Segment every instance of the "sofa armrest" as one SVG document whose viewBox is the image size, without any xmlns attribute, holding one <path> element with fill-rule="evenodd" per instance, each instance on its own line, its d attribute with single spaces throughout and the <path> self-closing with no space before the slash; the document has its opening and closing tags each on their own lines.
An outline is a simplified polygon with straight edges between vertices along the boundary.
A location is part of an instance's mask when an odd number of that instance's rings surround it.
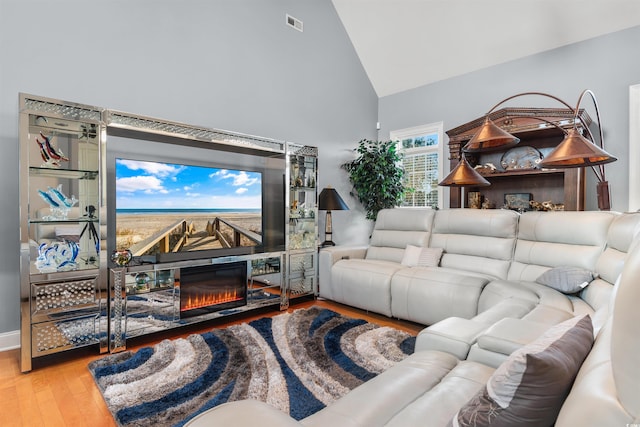
<svg viewBox="0 0 640 427">
<path fill-rule="evenodd" d="M 334 246 L 321 249 L 319 254 L 318 269 L 318 277 L 320 289 L 320 296 L 325 298 L 334 299 L 335 295 L 333 291 L 334 287 L 332 283 L 332 268 L 335 263 L 344 259 L 364 259 L 367 252 L 368 246 Z"/>
<path fill-rule="evenodd" d="M 320 249 L 320 260 L 325 259 L 329 266 L 332 266 L 336 262 L 343 259 L 364 259 L 368 250 L 368 246 L 333 246 Z"/>
<path fill-rule="evenodd" d="M 184 427 L 199 427 L 222 426 L 233 425 L 239 427 L 245 426 L 250 427 L 256 426 L 267 427 L 299 427 L 303 425 L 301 424 L 283 412 L 263 402 L 252 400 L 242 400 L 227 403 L 217 406 L 198 415 L 186 423 Z"/>
</svg>

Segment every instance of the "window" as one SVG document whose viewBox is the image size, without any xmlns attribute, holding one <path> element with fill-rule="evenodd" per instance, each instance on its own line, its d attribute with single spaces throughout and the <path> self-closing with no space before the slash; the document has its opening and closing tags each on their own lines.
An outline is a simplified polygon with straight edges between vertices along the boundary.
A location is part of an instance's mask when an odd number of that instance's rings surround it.
<svg viewBox="0 0 640 427">
<path fill-rule="evenodd" d="M 403 155 L 403 165 L 405 172 L 405 187 L 407 191 L 402 207 L 443 207 L 443 189 L 437 185 L 442 178 L 443 160 L 443 126 L 442 122 L 425 125 L 390 132 L 391 139 L 398 141 L 398 149 Z"/>
</svg>

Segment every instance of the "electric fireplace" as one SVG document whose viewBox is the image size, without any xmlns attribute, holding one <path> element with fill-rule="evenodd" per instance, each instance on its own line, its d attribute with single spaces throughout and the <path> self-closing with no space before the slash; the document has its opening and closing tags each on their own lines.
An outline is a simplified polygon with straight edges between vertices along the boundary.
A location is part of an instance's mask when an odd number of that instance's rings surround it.
<svg viewBox="0 0 640 427">
<path fill-rule="evenodd" d="M 180 270 L 180 317 L 185 318 L 247 305 L 247 262 L 231 262 L 233 263 L 216 264 L 184 268 Z"/>
</svg>

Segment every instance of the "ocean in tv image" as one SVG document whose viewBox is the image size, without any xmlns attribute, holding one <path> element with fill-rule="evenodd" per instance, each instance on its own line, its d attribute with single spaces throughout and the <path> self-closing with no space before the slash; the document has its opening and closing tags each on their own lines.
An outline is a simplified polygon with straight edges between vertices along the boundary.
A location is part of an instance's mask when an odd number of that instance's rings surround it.
<svg viewBox="0 0 640 427">
<path fill-rule="evenodd" d="M 135 256 L 172 252 L 183 252 L 224 248 L 258 246 L 262 239 L 262 176 L 260 172 L 228 169 L 161 162 L 142 161 L 117 158 L 115 171 L 116 189 L 116 248 L 121 249 L 130 249 Z"/>
</svg>

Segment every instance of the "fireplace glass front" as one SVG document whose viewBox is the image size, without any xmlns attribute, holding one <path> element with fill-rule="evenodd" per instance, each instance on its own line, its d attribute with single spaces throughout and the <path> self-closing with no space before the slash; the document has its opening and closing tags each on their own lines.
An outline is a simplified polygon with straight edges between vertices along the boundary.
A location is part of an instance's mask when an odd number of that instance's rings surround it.
<svg viewBox="0 0 640 427">
<path fill-rule="evenodd" d="M 247 262 L 234 262 L 232 263 L 216 264 L 184 268 L 180 270 L 180 318 L 196 316 L 247 305 Z"/>
</svg>

